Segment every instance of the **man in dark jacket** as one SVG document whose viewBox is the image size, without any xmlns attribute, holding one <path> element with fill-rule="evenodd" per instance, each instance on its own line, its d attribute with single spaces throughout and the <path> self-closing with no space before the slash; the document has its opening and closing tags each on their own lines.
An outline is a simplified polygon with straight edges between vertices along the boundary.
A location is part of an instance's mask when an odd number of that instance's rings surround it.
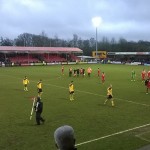
<svg viewBox="0 0 150 150">
<path fill-rule="evenodd" d="M 41 98 L 39 97 L 37 97 L 36 105 L 34 106 L 36 114 L 36 121 L 37 125 L 40 125 L 41 121 L 43 124 L 45 121 L 41 116 L 41 114 L 43 110 L 43 102 L 41 102 Z"/>
</svg>

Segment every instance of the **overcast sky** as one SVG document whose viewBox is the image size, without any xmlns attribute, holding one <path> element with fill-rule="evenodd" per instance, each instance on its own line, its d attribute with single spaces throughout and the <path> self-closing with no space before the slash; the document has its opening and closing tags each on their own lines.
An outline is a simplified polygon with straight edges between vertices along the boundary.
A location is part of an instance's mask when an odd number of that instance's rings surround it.
<svg viewBox="0 0 150 150">
<path fill-rule="evenodd" d="M 56 35 L 62 39 L 71 39 L 73 36 L 73 34 L 76 34 L 83 39 L 88 39 L 95 36 L 96 30 L 92 23 L 92 17 L 98 16 L 102 18 L 102 24 L 98 28 L 98 38 L 99 40 L 103 37 L 110 39 L 114 37 L 115 39 L 124 38 L 128 40 L 128 41 L 133 40 L 131 41 L 145 40 L 150 41 L 150 0 L 0 0 L 0 37 L 14 39 L 20 34 L 25 33 L 40 34 L 43 30 L 47 35 L 49 37 L 53 37 Z"/>
</svg>

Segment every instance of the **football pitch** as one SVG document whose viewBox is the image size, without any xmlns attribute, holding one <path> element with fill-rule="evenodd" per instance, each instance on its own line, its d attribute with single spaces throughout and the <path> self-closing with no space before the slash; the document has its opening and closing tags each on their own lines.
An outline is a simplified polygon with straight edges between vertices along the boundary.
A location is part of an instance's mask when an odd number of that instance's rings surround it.
<svg viewBox="0 0 150 150">
<path fill-rule="evenodd" d="M 81 64 L 79 65 L 65 65 L 64 75 L 61 74 L 61 65 L 51 66 L 21 67 L 12 67 L 0 68 L 0 76 L 1 80 L 0 93 L 0 131 L 1 135 L 0 140 L 0 150 L 54 150 L 56 149 L 54 141 L 53 134 L 56 128 L 63 125 L 69 125 L 73 127 L 75 132 L 77 150 L 135 150 L 150 143 L 150 93 L 146 95 L 146 87 L 141 81 L 141 71 L 144 69 L 149 70 L 149 67 L 141 66 L 114 65 L 110 64 Z M 43 91 L 42 100 L 44 108 L 42 115 L 46 120 L 44 125 L 36 126 L 34 113 L 32 120 L 29 119 L 32 105 L 32 98 L 37 96 L 37 82 L 42 78 L 43 86 Z M 92 69 L 91 77 L 88 77 L 86 72 L 85 77 L 69 77 L 68 71 L 71 66 L 73 69 L 82 68 L 86 70 L 90 66 Z M 115 107 L 112 107 L 110 101 L 105 105 L 103 104 L 106 98 L 107 88 L 112 83 Z M 69 98 L 68 85 L 73 80 L 74 82 L 75 94 L 74 96 L 75 100 L 70 102 Z M 106 80 L 104 84 L 101 83 L 101 78 L 97 78 L 97 69 L 99 69 L 106 74 Z M 28 92 L 24 92 L 22 81 L 26 75 L 31 83 L 28 86 Z M 136 81 L 131 81 L 131 72 L 133 68 L 136 73 Z"/>
</svg>

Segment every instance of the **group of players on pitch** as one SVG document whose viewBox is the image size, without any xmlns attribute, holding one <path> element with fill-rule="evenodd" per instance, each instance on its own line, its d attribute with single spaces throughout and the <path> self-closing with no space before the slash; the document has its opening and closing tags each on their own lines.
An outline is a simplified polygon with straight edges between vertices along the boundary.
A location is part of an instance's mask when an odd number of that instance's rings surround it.
<svg viewBox="0 0 150 150">
<path fill-rule="evenodd" d="M 41 99 L 42 92 L 43 94 L 42 89 L 42 81 L 41 78 L 37 84 L 38 97 L 40 97 Z M 30 83 L 28 78 L 27 77 L 26 75 L 23 80 L 24 91 L 28 91 L 28 87 L 27 87 L 29 83 Z"/>
<path fill-rule="evenodd" d="M 71 66 L 69 69 L 69 77 L 73 76 L 72 75 L 73 72 L 74 74 L 73 73 L 74 78 L 76 76 L 78 77 L 80 75 L 84 77 L 85 75 L 85 69 L 82 68 L 78 69 L 74 69 L 74 72 Z M 107 98 L 104 103 L 105 105 L 109 99 L 110 100 L 112 105 L 113 106 L 114 106 L 114 102 L 112 92 L 112 86 L 110 83 L 110 85 L 107 89 Z M 71 83 L 69 85 L 69 91 L 70 97 L 70 101 L 73 101 L 74 99 L 74 88 L 73 81 L 71 81 Z M 106 73 L 102 72 L 101 77 L 102 84 L 104 84 L 105 80 L 105 74 Z M 88 77 L 90 77 L 92 72 L 92 69 L 89 67 L 88 66 L 87 73 Z M 97 76 L 100 77 L 100 70 L 98 67 Z M 63 75 L 65 73 L 63 72 L 62 72 Z M 62 70 L 64 71 L 64 69 Z"/>
<path fill-rule="evenodd" d="M 146 90 L 146 94 L 148 94 L 148 90 L 150 89 L 150 69 L 147 73 L 145 69 L 143 69 L 143 71 L 141 73 L 142 82 L 145 82 Z"/>
<path fill-rule="evenodd" d="M 72 69 L 72 67 L 70 67 L 69 70 L 69 77 L 73 77 L 71 76 L 76 77 L 82 76 L 83 78 L 85 76 L 85 72 L 86 72 L 84 68 L 79 68 L 81 69 L 77 68 L 79 69 Z M 105 74 L 103 71 L 102 74 L 101 73 L 99 67 L 97 71 L 97 76 L 100 77 L 101 76 L 101 80 L 104 85 L 105 79 Z M 92 72 L 92 71 L 91 67 L 88 67 L 87 69 L 87 73 L 88 77 L 90 77 Z M 64 67 L 62 67 L 63 68 L 62 71 L 63 76 L 64 74 Z"/>
<path fill-rule="evenodd" d="M 76 77 L 76 76 L 79 77 L 79 75 L 83 77 L 85 76 L 85 70 L 84 68 L 76 69 L 73 70 L 71 66 L 69 69 L 69 77 L 73 76 Z M 107 89 L 107 98 L 104 103 L 105 105 L 109 99 L 110 100 L 112 105 L 113 106 L 114 106 L 114 102 L 112 92 L 112 86 L 110 83 L 110 85 Z M 69 91 L 70 97 L 70 101 L 73 101 L 74 99 L 74 88 L 73 81 L 71 81 L 71 83 L 69 85 Z M 98 77 L 102 76 L 101 77 L 102 84 L 104 84 L 105 80 L 105 74 L 103 71 L 101 75 L 101 73 L 99 67 L 97 71 L 97 75 Z M 92 72 L 92 71 L 91 67 L 88 67 L 87 69 L 87 73 L 88 77 L 90 77 Z M 64 76 L 64 66 L 62 66 L 62 73 Z"/>
<path fill-rule="evenodd" d="M 150 89 L 150 71 L 146 72 L 144 68 L 141 73 L 141 79 L 143 83 L 144 81 L 146 88 L 146 94 L 148 94 L 148 90 Z M 74 69 L 74 72 L 71 66 L 69 69 L 69 77 L 71 77 L 73 73 L 73 76 L 78 76 L 76 77 L 80 76 L 78 75 L 85 76 L 85 69 L 81 68 L 82 69 Z M 107 89 L 107 98 L 104 103 L 105 105 L 109 99 L 111 101 L 111 105 L 114 106 L 115 106 L 113 98 L 112 89 L 112 85 L 111 83 Z M 74 92 L 74 88 L 73 81 L 71 81 L 71 83 L 69 85 L 70 101 L 74 100 L 74 96 L 73 98 Z M 102 84 L 104 84 L 105 80 L 105 74 L 103 71 L 101 75 L 99 67 L 97 71 L 97 75 L 98 77 L 102 76 L 101 77 Z M 132 68 L 131 77 L 131 81 L 135 81 L 136 74 L 134 70 Z M 90 67 L 87 69 L 87 73 L 90 78 L 91 72 L 92 74 L 92 69 Z M 63 75 L 64 73 L 64 68 L 63 66 L 62 73 Z"/>
<path fill-rule="evenodd" d="M 146 94 L 148 94 L 148 90 L 150 89 L 150 71 L 146 72 L 144 68 L 141 73 L 141 79 L 143 83 L 144 81 L 146 88 Z M 73 76 L 74 77 L 78 77 L 79 75 L 84 77 L 85 76 L 85 72 L 86 72 L 84 68 L 76 69 L 73 70 L 71 66 L 69 69 L 69 77 Z M 109 99 L 110 101 L 112 106 L 115 106 L 113 98 L 112 89 L 112 85 L 111 83 L 107 89 L 107 98 L 104 102 L 105 105 Z M 74 85 L 72 80 L 69 85 L 69 97 L 70 101 L 73 101 L 74 99 Z M 42 92 L 42 80 L 41 80 L 37 83 L 37 87 L 38 93 L 37 100 L 35 101 L 42 99 L 41 98 Z M 99 68 L 97 70 L 97 76 L 102 78 L 101 79 L 102 84 L 104 84 L 105 80 L 105 74 L 103 71 L 102 74 Z M 27 77 L 25 76 L 24 80 L 23 78 L 24 91 L 28 91 L 28 87 L 27 87 L 29 83 L 29 81 Z M 135 71 L 133 70 L 135 69 L 132 69 L 131 74 L 131 81 L 135 81 L 136 75 Z M 88 77 L 90 77 L 92 72 L 92 70 L 89 66 L 87 69 L 87 73 Z M 37 119 L 36 117 L 37 123 L 38 125 L 39 123 L 40 118 L 42 120 L 41 116 L 38 113 Z M 62 66 L 61 71 L 62 71 L 62 75 L 64 75 L 64 66 Z M 35 106 L 35 110 L 38 110 L 38 106 L 36 101 Z"/>
<path fill-rule="evenodd" d="M 144 68 L 141 73 L 141 79 L 143 83 L 144 81 L 146 88 L 146 94 L 148 94 L 148 90 L 150 89 L 150 70 L 146 72 L 146 71 Z M 131 74 L 131 81 L 135 81 L 136 75 L 135 71 L 136 70 L 132 69 Z"/>
<path fill-rule="evenodd" d="M 112 106 L 114 106 L 114 102 L 112 92 L 112 86 L 110 83 L 110 85 L 107 89 L 107 98 L 104 103 L 105 104 L 106 104 L 108 100 L 112 100 L 111 101 Z M 74 100 L 74 88 L 73 81 L 71 81 L 71 83 L 69 85 L 69 91 L 70 97 L 70 101 Z"/>
</svg>

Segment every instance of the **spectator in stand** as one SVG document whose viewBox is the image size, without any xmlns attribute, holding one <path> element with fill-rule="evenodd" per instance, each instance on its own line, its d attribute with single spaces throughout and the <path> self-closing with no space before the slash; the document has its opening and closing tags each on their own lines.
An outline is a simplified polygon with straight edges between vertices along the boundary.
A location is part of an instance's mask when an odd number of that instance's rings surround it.
<svg viewBox="0 0 150 150">
<path fill-rule="evenodd" d="M 54 136 L 55 144 L 58 150 L 77 150 L 75 147 L 75 142 L 74 131 L 72 127 L 67 125 L 63 125 L 65 126 L 62 126 L 56 129 L 54 133 Z"/>
</svg>

